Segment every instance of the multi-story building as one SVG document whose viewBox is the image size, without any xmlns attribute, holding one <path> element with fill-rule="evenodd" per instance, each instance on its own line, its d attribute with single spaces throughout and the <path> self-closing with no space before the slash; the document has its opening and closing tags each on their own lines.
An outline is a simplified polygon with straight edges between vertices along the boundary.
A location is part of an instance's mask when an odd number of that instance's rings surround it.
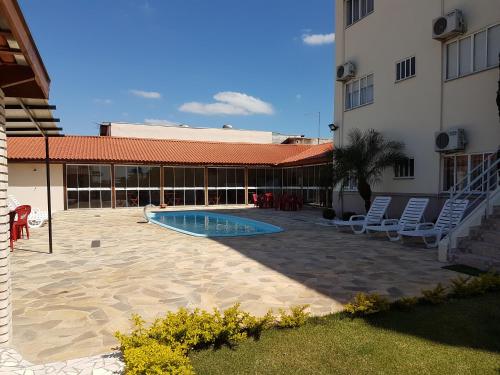
<svg viewBox="0 0 500 375">
<path fill-rule="evenodd" d="M 500 28 L 500 3 L 496 0 L 336 0 L 336 66 L 346 65 L 343 73 L 345 80 L 335 82 L 335 123 L 339 126 L 334 143 L 341 146 L 346 144 L 349 131 L 355 128 L 379 130 L 386 138 L 405 142 L 408 161 L 393 170 L 387 170 L 382 181 L 374 190 L 376 194 L 392 195 L 393 199 L 391 215 L 397 215 L 409 196 L 429 196 L 432 202 L 428 219 L 434 216 L 446 191 L 476 166 L 484 162 L 489 155 L 498 151 L 500 143 L 500 125 L 496 98 L 499 78 Z M 363 204 L 356 192 L 347 192 L 342 200 L 344 210 L 363 212 Z M 454 146 L 452 136 L 448 145 L 438 143 L 437 132 L 453 133 L 453 129 L 463 129 L 466 143 L 458 142 Z M 448 151 L 437 152 L 438 145 Z M 341 207 L 340 200 L 334 199 L 337 207 Z"/>
</svg>

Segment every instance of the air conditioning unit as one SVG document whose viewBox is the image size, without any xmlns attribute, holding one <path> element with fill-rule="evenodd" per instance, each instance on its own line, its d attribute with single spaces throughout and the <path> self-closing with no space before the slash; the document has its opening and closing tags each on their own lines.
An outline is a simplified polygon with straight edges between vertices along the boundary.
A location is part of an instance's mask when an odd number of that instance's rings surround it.
<svg viewBox="0 0 500 375">
<path fill-rule="evenodd" d="M 355 66 L 352 62 L 348 62 L 344 64 L 337 67 L 336 76 L 337 81 L 339 81 L 344 82 L 349 80 L 355 76 Z"/>
<path fill-rule="evenodd" d="M 444 16 L 437 18 L 433 20 L 433 38 L 439 40 L 443 41 L 466 32 L 466 26 L 465 19 L 463 15 L 462 11 L 455 9 L 449 13 Z"/>
<path fill-rule="evenodd" d="M 452 152 L 457 151 L 464 150 L 467 143 L 464 129 L 458 128 L 452 128 L 445 131 L 435 133 L 435 150 L 438 152 Z"/>
</svg>

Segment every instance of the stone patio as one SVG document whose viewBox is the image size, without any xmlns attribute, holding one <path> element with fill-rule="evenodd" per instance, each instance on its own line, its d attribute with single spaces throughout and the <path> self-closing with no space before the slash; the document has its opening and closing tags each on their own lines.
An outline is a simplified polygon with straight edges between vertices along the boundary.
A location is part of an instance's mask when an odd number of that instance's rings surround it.
<svg viewBox="0 0 500 375">
<path fill-rule="evenodd" d="M 376 292 L 394 297 L 419 294 L 420 290 L 457 276 L 454 272 L 442 269 L 435 250 L 389 242 L 385 239 L 354 235 L 316 224 L 321 216 L 319 210 L 308 209 L 300 212 L 287 212 L 253 209 L 217 210 L 263 221 L 283 227 L 285 232 L 260 236 L 213 239 L 193 237 L 146 223 L 139 209 L 61 211 L 54 215 L 54 254 L 48 255 L 47 227 L 31 231 L 31 239 L 18 241 L 12 258 L 13 318 L 13 344 L 25 359 L 35 364 L 66 360 L 110 352 L 117 344 L 112 334 L 117 330 L 129 330 L 131 313 L 139 313 L 148 320 L 180 307 L 211 309 L 217 307 L 222 309 L 241 301 L 242 308 L 255 314 L 263 314 L 269 307 L 274 309 L 309 303 L 313 314 L 324 314 L 336 311 L 358 291 Z"/>
</svg>

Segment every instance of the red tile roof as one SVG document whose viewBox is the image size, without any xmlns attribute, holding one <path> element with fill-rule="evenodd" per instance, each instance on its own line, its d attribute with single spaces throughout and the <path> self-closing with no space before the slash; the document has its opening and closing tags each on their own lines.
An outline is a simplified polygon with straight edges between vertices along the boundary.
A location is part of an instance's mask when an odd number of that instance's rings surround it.
<svg viewBox="0 0 500 375">
<path fill-rule="evenodd" d="M 50 138 L 50 161 L 69 162 L 97 162 L 120 163 L 160 163 L 210 165 L 278 165 L 283 163 L 294 164 L 311 164 L 317 161 L 323 161 L 328 153 L 333 148 L 331 144 L 312 145 L 231 143 L 129 138 L 89 136 L 67 136 Z M 8 157 L 9 161 L 41 161 L 45 159 L 44 138 L 36 137 L 8 137 L 7 145 Z"/>
</svg>

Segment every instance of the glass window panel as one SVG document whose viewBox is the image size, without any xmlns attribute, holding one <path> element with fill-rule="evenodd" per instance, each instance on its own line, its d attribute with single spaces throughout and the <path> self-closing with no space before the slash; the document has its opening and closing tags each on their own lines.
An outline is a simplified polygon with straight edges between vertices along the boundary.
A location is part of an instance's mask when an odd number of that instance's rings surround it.
<svg viewBox="0 0 500 375">
<path fill-rule="evenodd" d="M 160 191 L 158 190 L 151 190 L 150 193 L 150 203 L 157 206 L 160 205 Z"/>
<path fill-rule="evenodd" d="M 148 190 L 141 190 L 137 193 L 139 193 L 139 198 L 138 202 L 139 206 L 143 207 L 151 203 L 150 198 L 150 191 Z"/>
<path fill-rule="evenodd" d="M 178 188 L 186 186 L 184 185 L 185 173 L 185 169 L 181 167 L 177 167 L 175 169 L 174 167 L 175 188 L 176 186 Z"/>
<path fill-rule="evenodd" d="M 250 169 L 248 169 L 248 186 L 251 187 L 256 187 L 256 170 L 252 168 Z"/>
<path fill-rule="evenodd" d="M 160 167 L 150 167 L 150 187 L 160 187 Z"/>
<path fill-rule="evenodd" d="M 208 204 L 210 205 L 214 205 L 218 204 L 218 191 L 216 190 L 209 190 L 208 193 Z"/>
<path fill-rule="evenodd" d="M 411 74 L 410 61 L 408 58 L 405 62 L 405 78 L 409 77 Z"/>
<path fill-rule="evenodd" d="M 221 187 L 225 188 L 227 185 L 227 170 L 224 168 L 218 168 L 217 171 L 217 187 Z"/>
<path fill-rule="evenodd" d="M 185 168 L 185 186 L 188 187 L 195 187 L 195 169 L 193 168 Z"/>
<path fill-rule="evenodd" d="M 359 106 L 359 80 L 352 82 L 353 87 L 352 96 L 352 106 L 354 107 Z"/>
<path fill-rule="evenodd" d="M 116 193 L 116 207 L 125 207 L 127 206 L 126 191 L 124 190 L 117 190 Z"/>
<path fill-rule="evenodd" d="M 164 203 L 168 206 L 174 206 L 175 202 L 175 195 L 173 190 L 164 190 Z"/>
<path fill-rule="evenodd" d="M 151 186 L 149 184 L 150 168 L 146 166 L 139 166 L 138 169 L 138 179 L 139 187 L 147 187 Z"/>
<path fill-rule="evenodd" d="M 350 84 L 346 84 L 345 89 L 346 90 L 345 97 L 345 109 L 351 109 L 352 107 L 352 85 Z"/>
<path fill-rule="evenodd" d="M 109 190 L 102 190 L 101 193 L 101 197 L 102 207 L 105 208 L 111 208 L 112 204 L 111 194 L 111 191 Z"/>
<path fill-rule="evenodd" d="M 67 205 L 68 209 L 73 209 L 78 208 L 78 192 L 76 191 L 68 191 L 67 194 Z"/>
<path fill-rule="evenodd" d="M 366 16 L 367 12 L 367 0 L 361 0 L 361 17 L 362 17 Z"/>
<path fill-rule="evenodd" d="M 218 204 L 226 204 L 226 190 L 224 189 L 220 189 L 218 190 L 217 191 L 217 198 Z"/>
<path fill-rule="evenodd" d="M 353 16 L 352 15 L 353 21 L 354 22 L 360 19 L 360 0 L 352 0 L 353 8 L 352 12 Z"/>
<path fill-rule="evenodd" d="M 103 165 L 105 166 L 100 166 L 101 183 L 101 187 L 104 188 L 111 188 L 111 167 L 107 165 Z"/>
<path fill-rule="evenodd" d="M 116 166 L 115 169 L 115 187 L 118 188 L 126 188 L 126 176 L 127 170 L 126 172 L 126 167 L 122 166 Z"/>
<path fill-rule="evenodd" d="M 130 207 L 137 207 L 139 203 L 139 198 L 138 191 L 136 190 L 128 190 L 126 191 L 127 201 L 127 206 Z"/>
<path fill-rule="evenodd" d="M 374 0 L 367 0 L 367 13 L 369 13 L 373 11 L 374 9 Z"/>
<path fill-rule="evenodd" d="M 488 29 L 487 34 L 488 55 L 487 60 L 488 67 L 494 66 L 498 65 L 499 61 L 500 47 L 500 24 L 495 26 Z"/>
<path fill-rule="evenodd" d="M 446 54 L 447 52 L 447 58 L 446 56 L 447 64 L 447 72 L 446 76 L 448 79 L 457 77 L 458 73 L 457 59 L 458 49 L 458 44 L 459 43 L 455 42 L 447 45 Z"/>
<path fill-rule="evenodd" d="M 352 0 L 347 0 L 346 3 L 346 22 L 348 26 L 351 24 L 352 24 Z"/>
<path fill-rule="evenodd" d="M 208 168 L 208 186 L 211 187 L 217 187 L 217 169 L 215 168 Z"/>
<path fill-rule="evenodd" d="M 474 35 L 474 71 L 482 70 L 482 69 L 486 68 L 487 64 L 486 36 L 486 31 L 484 31 Z"/>
<path fill-rule="evenodd" d="M 263 169 L 257 169 L 257 187 L 264 187 L 265 185 L 265 170 Z"/>
<path fill-rule="evenodd" d="M 196 190 L 196 205 L 205 205 L 205 191 L 203 190 Z"/>
<path fill-rule="evenodd" d="M 413 77 L 416 73 L 416 59 L 417 58 L 413 57 L 411 59 L 411 72 L 410 72 Z"/>
<path fill-rule="evenodd" d="M 195 190 L 186 190 L 185 193 L 185 199 L 184 204 L 187 205 L 195 205 Z"/>
<path fill-rule="evenodd" d="M 462 75 L 468 74 L 472 72 L 472 39 L 469 37 L 459 41 L 459 74 Z"/>
<path fill-rule="evenodd" d="M 131 166 L 127 167 L 127 188 L 133 188 L 138 187 L 138 174 L 137 167 L 135 166 Z"/>
<path fill-rule="evenodd" d="M 236 169 L 236 186 L 239 187 L 245 187 L 244 169 L 238 168 L 240 169 Z"/>
<path fill-rule="evenodd" d="M 93 208 L 101 208 L 101 196 L 100 191 L 90 191 L 90 207 Z"/>
<path fill-rule="evenodd" d="M 174 205 L 176 206 L 180 206 L 184 205 L 184 190 L 175 190 L 174 193 Z"/>
<path fill-rule="evenodd" d="M 459 187 L 460 189 L 465 188 L 468 183 L 467 179 L 464 182 L 464 178 L 467 176 L 468 170 L 468 156 L 466 155 L 461 155 L 456 157 L 456 183 L 461 183 Z"/>
<path fill-rule="evenodd" d="M 484 155 L 481 154 L 477 155 L 471 155 L 471 175 L 470 179 L 471 179 L 470 183 L 472 183 L 478 176 L 482 174 L 483 166 L 483 156 Z M 474 190 L 481 190 L 482 186 L 482 182 L 480 178 L 479 181 L 476 182 L 472 184 L 471 189 Z"/>
<path fill-rule="evenodd" d="M 89 186 L 89 170 L 88 166 L 84 165 L 80 165 L 79 167 L 78 165 L 78 187 L 81 188 L 88 188 Z"/>
<path fill-rule="evenodd" d="M 229 169 L 231 168 L 227 169 L 227 186 L 230 187 L 236 187 L 236 170 L 234 169 Z"/>
<path fill-rule="evenodd" d="M 360 80 L 361 92 L 360 94 L 361 98 L 361 104 L 365 104 L 366 102 L 366 94 L 367 82 L 367 78 L 365 77 Z"/>
<path fill-rule="evenodd" d="M 89 208 L 89 191 L 87 190 L 80 190 L 78 193 L 79 208 Z"/>
<path fill-rule="evenodd" d="M 240 189 L 236 190 L 236 192 L 237 197 L 236 198 L 237 200 L 237 204 L 245 204 L 245 192 L 243 189 Z"/>
<path fill-rule="evenodd" d="M 202 189 L 205 185 L 205 179 L 204 172 L 204 168 L 196 168 L 195 171 L 195 186 L 198 187 L 202 187 Z"/>
<path fill-rule="evenodd" d="M 165 167 L 164 170 L 164 186 L 167 187 L 174 187 L 174 168 L 170 167 Z"/>
<path fill-rule="evenodd" d="M 227 200 L 226 204 L 235 204 L 237 203 L 236 198 L 236 190 L 234 189 L 228 189 L 227 192 Z"/>
<path fill-rule="evenodd" d="M 401 78 L 401 73 L 400 71 L 401 63 L 397 63 L 396 66 L 396 80 L 400 80 Z"/>
<path fill-rule="evenodd" d="M 415 173 L 414 172 L 414 159 L 409 159 L 409 175 L 410 177 L 414 177 Z"/>
<path fill-rule="evenodd" d="M 272 187 L 273 185 L 273 173 L 272 169 L 268 169 L 266 170 L 265 171 L 265 187 Z"/>
<path fill-rule="evenodd" d="M 78 186 L 78 166 L 74 165 L 68 165 L 66 171 L 67 171 L 66 175 L 67 181 L 67 187 L 70 188 L 77 188 Z"/>
<path fill-rule="evenodd" d="M 367 76 L 367 103 L 369 103 L 373 102 L 374 98 L 374 89 L 373 74 Z"/>
</svg>

